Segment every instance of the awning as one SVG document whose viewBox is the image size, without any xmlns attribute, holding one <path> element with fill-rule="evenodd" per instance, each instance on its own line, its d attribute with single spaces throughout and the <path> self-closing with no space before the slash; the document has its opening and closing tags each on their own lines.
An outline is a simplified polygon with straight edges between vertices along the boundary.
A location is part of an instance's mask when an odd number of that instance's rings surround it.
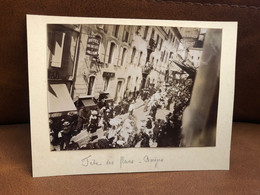
<svg viewBox="0 0 260 195">
<path fill-rule="evenodd" d="M 48 98 L 48 107 L 49 113 L 64 112 L 73 111 L 77 111 L 77 110 L 72 100 L 68 90 L 65 84 L 51 84 L 49 85 Z"/>
<path fill-rule="evenodd" d="M 184 71 L 192 77 L 195 78 L 196 74 L 196 69 L 192 67 L 188 66 L 174 60 L 173 62 Z"/>
<path fill-rule="evenodd" d="M 80 99 L 85 107 L 96 106 L 96 105 L 92 99 Z"/>
</svg>

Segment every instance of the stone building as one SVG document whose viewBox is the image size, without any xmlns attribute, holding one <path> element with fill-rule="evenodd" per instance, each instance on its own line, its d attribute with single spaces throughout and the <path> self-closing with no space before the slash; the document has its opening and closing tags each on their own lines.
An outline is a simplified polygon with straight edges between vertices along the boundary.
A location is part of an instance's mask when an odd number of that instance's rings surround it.
<svg viewBox="0 0 260 195">
<path fill-rule="evenodd" d="M 80 38 L 70 40 L 78 41 L 77 44 L 71 44 L 71 50 L 77 50 L 77 61 L 73 61 L 72 76 L 68 76 L 66 83 L 73 99 L 75 103 L 80 97 L 91 97 L 96 99 L 100 98 L 100 94 L 108 94 L 108 98 L 112 99 L 117 103 L 125 97 L 130 97 L 145 87 L 159 87 L 166 83 L 171 82 L 177 79 L 181 79 L 181 75 L 184 75 L 184 70 L 174 62 L 181 62 L 188 58 L 187 47 L 182 42 L 183 36 L 181 33 L 183 29 L 172 27 L 144 26 L 119 25 L 83 24 L 78 32 Z M 67 55 L 67 59 L 74 59 L 74 56 Z M 73 79 L 71 84 L 68 79 Z"/>
<path fill-rule="evenodd" d="M 51 115 L 61 115 L 70 111 L 76 111 L 76 108 L 72 100 L 71 95 L 73 91 L 73 85 L 75 80 L 78 55 L 78 50 L 80 29 L 80 25 L 66 25 L 48 24 L 47 27 L 47 56 L 48 78 L 48 110 Z"/>
<path fill-rule="evenodd" d="M 145 41 L 138 34 L 138 28 L 135 26 L 111 25 L 83 25 L 82 27 L 79 57 L 77 73 L 74 88 L 74 93 L 73 95 L 74 99 L 83 95 L 87 95 L 98 98 L 101 93 L 106 93 L 117 102 L 123 99 L 123 97 L 140 89 L 142 77 L 142 68 L 144 65 L 146 57 L 145 46 Z M 96 41 L 96 45 L 91 43 Z"/>
</svg>

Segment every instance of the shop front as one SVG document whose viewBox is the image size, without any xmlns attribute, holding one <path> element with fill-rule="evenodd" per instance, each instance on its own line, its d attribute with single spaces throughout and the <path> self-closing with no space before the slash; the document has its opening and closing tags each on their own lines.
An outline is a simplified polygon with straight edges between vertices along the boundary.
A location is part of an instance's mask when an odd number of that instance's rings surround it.
<svg viewBox="0 0 260 195">
<path fill-rule="evenodd" d="M 72 114 L 77 114 L 77 108 L 76 108 L 70 95 L 67 87 L 66 84 L 49 84 L 48 97 L 48 110 L 50 117 L 61 117 L 62 115 L 66 115 L 70 112 Z"/>
</svg>

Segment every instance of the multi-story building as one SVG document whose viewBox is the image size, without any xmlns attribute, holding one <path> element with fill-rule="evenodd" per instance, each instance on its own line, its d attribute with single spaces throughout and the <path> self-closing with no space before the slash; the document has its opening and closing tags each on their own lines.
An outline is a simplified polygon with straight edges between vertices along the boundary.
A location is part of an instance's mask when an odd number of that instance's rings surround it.
<svg viewBox="0 0 260 195">
<path fill-rule="evenodd" d="M 140 89 L 142 78 L 142 68 L 144 65 L 147 53 L 145 49 L 145 40 L 138 35 L 139 28 L 135 26 L 111 25 L 83 25 L 82 27 L 80 49 L 77 74 L 74 89 L 74 100 L 83 95 L 89 95 L 98 98 L 101 93 L 106 93 L 117 102 L 121 100 L 124 95 L 128 95 Z"/>
<path fill-rule="evenodd" d="M 48 100 L 49 110 L 48 110 L 51 115 L 60 115 L 69 111 L 76 111 L 76 107 L 75 107 L 71 97 L 73 90 L 72 86 L 75 80 L 75 75 L 77 63 L 78 53 L 79 37 L 81 25 L 64 25 L 48 24 L 47 27 L 47 34 L 48 32 L 47 41 L 47 56 L 48 78 Z"/>
<path fill-rule="evenodd" d="M 49 90 L 53 97 L 59 93 L 63 93 L 65 98 L 58 100 L 72 106 L 63 110 L 69 110 L 76 109 L 72 105 L 70 95 L 75 103 L 80 97 L 94 97 L 98 99 L 100 95 L 105 93 L 117 103 L 125 97 L 130 97 L 145 87 L 160 87 L 163 83 L 167 83 L 181 78 L 184 72 L 177 62 L 181 62 L 188 59 L 192 58 L 190 52 L 182 41 L 184 29 L 172 27 L 144 26 L 118 25 L 104 25 L 98 24 L 86 25 L 48 25 L 48 59 L 49 57 L 48 72 Z M 51 108 L 55 108 L 58 104 L 51 100 Z"/>
</svg>

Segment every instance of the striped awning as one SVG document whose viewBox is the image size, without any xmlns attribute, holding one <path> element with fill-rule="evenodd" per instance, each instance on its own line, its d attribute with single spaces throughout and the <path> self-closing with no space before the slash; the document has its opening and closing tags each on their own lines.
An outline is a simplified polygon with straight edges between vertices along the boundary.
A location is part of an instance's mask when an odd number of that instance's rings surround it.
<svg viewBox="0 0 260 195">
<path fill-rule="evenodd" d="M 49 85 L 48 98 L 48 109 L 49 113 L 66 112 L 72 111 L 76 111 L 77 110 L 75 106 L 67 88 L 65 84 L 51 84 Z"/>
</svg>

